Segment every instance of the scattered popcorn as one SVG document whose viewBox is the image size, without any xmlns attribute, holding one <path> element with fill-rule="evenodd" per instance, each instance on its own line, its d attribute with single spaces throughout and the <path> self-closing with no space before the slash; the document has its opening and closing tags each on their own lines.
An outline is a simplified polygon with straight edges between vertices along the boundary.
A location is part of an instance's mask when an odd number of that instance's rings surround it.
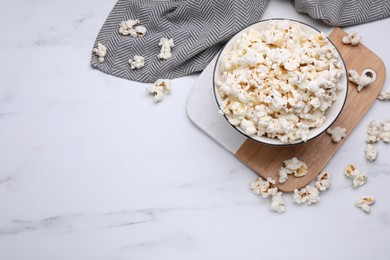
<svg viewBox="0 0 390 260">
<path fill-rule="evenodd" d="M 129 60 L 129 64 L 131 65 L 131 69 L 139 69 L 143 67 L 144 67 L 145 63 L 144 61 L 144 57 L 136 55 L 135 54 L 134 58 Z"/>
<path fill-rule="evenodd" d="M 383 142 L 388 143 L 390 142 L 390 120 L 385 120 L 381 123 L 382 127 L 382 133 L 380 134 L 380 138 L 381 138 Z"/>
<path fill-rule="evenodd" d="M 284 202 L 282 198 L 282 192 L 277 192 L 275 196 L 274 194 L 271 199 L 271 209 L 279 213 L 284 213 L 286 209 Z"/>
<path fill-rule="evenodd" d="M 255 133 L 252 128 L 253 135 L 277 138 L 284 143 L 290 143 L 307 140 L 310 128 L 320 127 L 325 120 L 325 112 L 337 98 L 337 91 L 343 87 L 340 79 L 343 69 L 343 65 L 338 53 L 323 33 L 311 35 L 306 35 L 299 25 L 286 21 L 271 21 L 267 30 L 258 31 L 253 29 L 241 35 L 232 48 L 220 59 L 219 68 L 221 80 L 216 82 L 218 91 L 222 99 L 221 110 L 232 124 L 238 127 L 244 119 L 252 121 L 257 131 Z"/>
<path fill-rule="evenodd" d="M 317 188 L 309 185 L 308 186 L 307 184 L 306 189 L 309 194 L 309 197 L 307 201 L 307 204 L 310 205 L 318 202 L 320 198 L 319 195 L 320 192 L 319 191 Z"/>
<path fill-rule="evenodd" d="M 368 161 L 374 161 L 376 159 L 378 151 L 377 150 L 374 145 L 368 144 L 367 145 L 365 151 L 366 157 Z"/>
<path fill-rule="evenodd" d="M 258 178 L 257 178 L 250 183 L 250 188 L 254 194 L 259 195 L 261 194 L 262 180 L 260 177 Z"/>
<path fill-rule="evenodd" d="M 266 198 L 271 195 L 272 196 L 276 195 L 278 191 L 277 187 L 275 185 L 275 180 L 274 180 L 271 178 L 267 178 L 267 180 L 263 182 L 263 185 L 261 190 L 261 194 L 263 198 Z"/>
<path fill-rule="evenodd" d="M 355 205 L 363 210 L 364 212 L 369 213 L 370 213 L 371 207 L 370 207 L 373 203 L 374 205 L 375 200 L 374 198 L 369 196 L 366 196 L 359 199 L 359 200 L 355 202 Z"/>
<path fill-rule="evenodd" d="M 324 191 L 331 187 L 330 174 L 325 171 L 323 171 L 317 176 L 317 180 L 315 184 L 316 188 L 321 191 Z"/>
<path fill-rule="evenodd" d="M 104 57 L 106 56 L 107 52 L 107 47 L 99 42 L 96 48 L 93 49 L 93 52 L 99 57 L 98 60 L 100 63 L 104 62 Z"/>
<path fill-rule="evenodd" d="M 260 177 L 259 177 L 250 183 L 250 187 L 253 192 L 258 195 L 262 194 L 260 195 L 264 198 L 268 198 L 267 197 L 276 195 L 278 191 L 277 187 L 275 185 L 275 180 L 274 180 L 271 178 L 267 178 L 267 180 L 264 180 Z"/>
<path fill-rule="evenodd" d="M 367 133 L 368 131 L 368 135 L 369 135 L 366 141 L 368 143 L 375 143 L 379 141 L 380 140 L 380 136 L 382 131 L 382 125 L 381 123 L 374 120 L 372 122 L 371 120 Z"/>
<path fill-rule="evenodd" d="M 279 175 L 279 183 L 282 183 L 288 180 L 288 175 L 289 173 L 285 167 L 281 167 L 278 173 Z"/>
<path fill-rule="evenodd" d="M 120 25 L 119 32 L 120 34 L 125 35 L 129 35 L 134 31 L 133 26 L 137 25 L 140 21 L 137 19 L 134 20 L 122 21 Z"/>
<path fill-rule="evenodd" d="M 390 92 L 386 92 L 382 91 L 378 96 L 377 99 L 380 100 L 390 100 Z"/>
<path fill-rule="evenodd" d="M 136 26 L 134 29 L 133 27 L 141 22 L 137 19 L 133 20 L 130 20 L 121 22 L 119 30 L 119 33 L 123 35 L 129 35 L 133 37 L 139 37 L 144 36 L 147 30 L 146 29 L 144 26 Z"/>
<path fill-rule="evenodd" d="M 342 42 L 345 44 L 357 45 L 362 41 L 362 37 L 357 34 L 357 32 L 352 32 L 342 38 Z"/>
<path fill-rule="evenodd" d="M 298 204 L 302 204 L 307 202 L 309 198 L 309 194 L 306 189 L 307 188 L 303 188 L 299 190 L 297 189 L 294 190 L 293 198 L 293 202 L 297 203 Z"/>
<path fill-rule="evenodd" d="M 279 171 L 279 183 L 281 183 L 285 182 L 288 178 L 288 174 L 294 174 L 295 177 L 302 177 L 306 175 L 308 171 L 308 168 L 306 164 L 295 157 L 291 158 L 293 159 L 285 160 L 284 163 L 284 167 L 281 167 Z"/>
<path fill-rule="evenodd" d="M 154 84 L 146 89 L 147 93 L 154 94 L 154 100 L 157 102 L 161 101 L 163 99 L 164 95 L 165 94 L 169 94 L 170 92 L 170 81 L 167 79 L 158 79 Z"/>
<path fill-rule="evenodd" d="M 161 59 L 167 59 L 171 58 L 172 54 L 171 53 L 171 48 L 175 46 L 174 45 L 173 39 L 163 38 L 161 38 L 159 44 L 160 47 L 161 45 L 161 50 L 159 55 L 157 56 Z"/>
<path fill-rule="evenodd" d="M 345 168 L 344 173 L 345 175 L 350 178 L 353 179 L 357 176 L 361 174 L 360 170 L 356 169 L 356 167 L 352 164 L 350 164 Z"/>
<path fill-rule="evenodd" d="M 365 184 L 367 180 L 367 175 L 363 174 L 360 174 L 356 176 L 353 180 L 353 188 L 357 188 Z"/>
<path fill-rule="evenodd" d="M 353 180 L 353 182 L 352 183 L 354 188 L 357 188 L 365 184 L 367 180 L 367 175 L 361 173 L 360 170 L 356 169 L 356 167 L 352 164 L 350 164 L 345 168 L 344 173 L 347 177 Z"/>
<path fill-rule="evenodd" d="M 366 87 L 374 81 L 373 78 L 370 77 L 366 75 L 363 75 L 363 73 L 360 77 L 358 73 L 356 70 L 349 70 L 349 73 L 350 77 L 348 78 L 349 80 L 357 85 L 357 91 L 359 92 L 364 88 Z"/>
<path fill-rule="evenodd" d="M 301 189 L 301 190 L 296 189 L 294 190 L 293 201 L 294 202 L 298 204 L 302 204 L 306 202 L 307 202 L 307 205 L 310 205 L 318 202 L 320 198 L 319 195 L 320 191 L 315 187 L 308 185 L 306 187 Z"/>
<path fill-rule="evenodd" d="M 331 128 L 328 128 L 327 133 L 330 134 L 333 141 L 334 142 L 338 143 L 339 142 L 344 138 L 346 137 L 346 128 L 336 127 L 332 130 Z"/>
<path fill-rule="evenodd" d="M 133 29 L 135 30 L 131 30 L 130 35 L 133 37 L 141 37 L 145 35 L 147 30 L 144 26 L 137 26 Z"/>
</svg>

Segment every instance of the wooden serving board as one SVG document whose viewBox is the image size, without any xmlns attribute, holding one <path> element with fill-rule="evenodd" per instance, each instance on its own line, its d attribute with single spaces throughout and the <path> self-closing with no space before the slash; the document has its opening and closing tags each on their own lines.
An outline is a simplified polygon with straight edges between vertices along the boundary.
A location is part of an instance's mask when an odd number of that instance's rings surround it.
<svg viewBox="0 0 390 260">
<path fill-rule="evenodd" d="M 290 175 L 285 183 L 277 185 L 280 190 L 287 192 L 303 187 L 315 178 L 325 167 L 328 162 L 343 143 L 345 139 L 338 143 L 333 142 L 328 134 L 324 133 L 309 142 L 287 147 L 278 147 L 262 144 L 244 137 L 229 125 L 227 121 L 221 116 L 203 116 L 209 113 L 217 112 L 218 108 L 212 94 L 212 81 L 214 61 L 202 74 L 193 88 L 187 101 L 187 111 L 190 118 L 195 124 L 230 151 L 241 161 L 259 175 L 265 178 L 270 177 L 278 181 L 278 171 L 283 164 L 284 160 L 296 157 L 307 164 L 309 173 L 300 179 Z M 347 138 L 374 102 L 382 87 L 386 76 L 385 66 L 382 60 L 375 54 L 362 44 L 355 46 L 341 44 L 341 39 L 346 33 L 339 28 L 335 28 L 328 37 L 339 50 L 346 64 L 347 70 L 354 69 L 360 74 L 363 70 L 370 68 L 376 72 L 376 80 L 359 93 L 354 83 L 349 82 L 347 99 L 343 110 L 338 118 L 331 127 L 339 126 L 347 129 Z"/>
</svg>

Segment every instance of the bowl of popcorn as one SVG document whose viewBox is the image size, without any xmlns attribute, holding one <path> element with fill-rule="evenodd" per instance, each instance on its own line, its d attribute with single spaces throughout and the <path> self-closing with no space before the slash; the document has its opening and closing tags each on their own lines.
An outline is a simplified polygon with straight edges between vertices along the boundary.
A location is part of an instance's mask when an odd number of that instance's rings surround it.
<svg viewBox="0 0 390 260">
<path fill-rule="evenodd" d="M 348 85 L 346 69 L 343 59 L 334 45 L 323 33 L 308 25 L 297 21 L 282 19 L 273 19 L 259 22 L 244 29 L 234 36 L 225 46 L 218 56 L 214 70 L 213 87 L 215 97 L 220 112 L 235 129 L 249 138 L 259 142 L 271 145 L 289 145 L 307 142 L 323 133 L 337 118 L 343 109 L 347 94 Z"/>
</svg>

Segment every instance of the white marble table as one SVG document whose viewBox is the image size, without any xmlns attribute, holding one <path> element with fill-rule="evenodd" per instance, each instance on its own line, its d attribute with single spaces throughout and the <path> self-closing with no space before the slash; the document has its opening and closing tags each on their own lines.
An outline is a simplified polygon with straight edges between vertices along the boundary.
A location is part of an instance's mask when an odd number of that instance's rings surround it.
<svg viewBox="0 0 390 260">
<path fill-rule="evenodd" d="M 363 153 L 367 127 L 370 120 L 390 118 L 390 102 L 376 102 L 372 108 L 326 168 L 333 174 L 333 187 L 322 195 L 320 203 L 309 207 L 296 205 L 287 197 L 287 213 L 280 215 L 269 210 L 269 202 L 254 195 L 248 190 L 248 184 L 256 175 L 192 124 L 187 117 L 185 109 L 187 96 L 198 75 L 173 80 L 173 93 L 158 105 L 145 92 L 146 85 L 112 77 L 90 68 L 89 61 L 92 43 L 116 0 L 74 1 L 15 0 L 2 3 L 0 11 L 0 260 L 125 259 L 382 259 L 390 259 L 390 145 L 378 144 L 379 156 L 375 163 L 366 162 Z M 358 30 L 364 37 L 364 43 L 380 56 L 390 69 L 389 35 L 390 19 L 347 28 L 347 31 Z M 263 18 L 284 17 L 305 21 L 329 33 L 331 28 L 295 12 L 286 0 L 272 0 Z M 351 161 L 369 175 L 368 184 L 354 191 L 350 183 L 343 175 L 343 169 Z M 373 195 L 377 200 L 370 216 L 356 208 L 353 203 L 360 195 Z M 387 82 L 385 88 L 390 90 Z"/>
</svg>

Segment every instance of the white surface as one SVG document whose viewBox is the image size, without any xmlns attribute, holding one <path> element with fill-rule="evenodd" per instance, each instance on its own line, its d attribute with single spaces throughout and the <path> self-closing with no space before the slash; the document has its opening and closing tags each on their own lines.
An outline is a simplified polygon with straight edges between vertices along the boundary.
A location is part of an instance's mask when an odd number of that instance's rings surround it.
<svg viewBox="0 0 390 260">
<path fill-rule="evenodd" d="M 307 141 L 311 140 L 325 131 L 333 123 L 340 113 L 346 100 L 348 85 L 346 68 L 343 66 L 342 71 L 342 75 L 338 81 L 342 83 L 343 89 L 337 92 L 338 98 L 326 112 L 326 118 L 321 127 L 313 128 L 310 131 L 308 135 Z M 269 29 L 272 24 L 268 21 L 264 21 L 252 25 L 246 28 L 238 34 L 237 34 L 226 44 L 219 57 L 223 57 L 226 56 L 226 52 L 231 50 L 241 35 L 252 29 L 260 31 Z M 203 125 L 201 123 L 205 118 L 200 114 L 205 114 L 203 110 L 202 113 L 197 113 L 200 117 L 194 117 L 192 121 L 199 121 L 199 125 L 202 125 L 205 132 L 210 132 L 211 137 L 212 136 L 224 146 L 235 153 L 239 149 L 230 149 L 231 145 L 230 139 L 225 145 L 225 140 L 221 140 L 220 135 L 223 130 L 218 130 L 214 132 L 215 128 L 210 129 L 207 127 L 210 123 Z M 263 136 L 252 135 L 251 138 L 260 142 L 272 145 L 287 145 L 276 138 L 271 138 Z M 187 109 L 199 111 L 200 109 L 204 110 L 206 106 L 202 96 L 193 101 L 194 104 L 198 104 L 198 106 L 188 107 Z M 307 35 L 317 34 L 318 31 L 309 26 L 294 21 L 290 21 L 290 23 L 298 24 Z M 213 82 L 208 83 L 204 79 L 195 83 L 193 88 L 207 88 L 205 89 L 213 88 Z M 199 77 L 207 79 L 211 76 L 202 75 L 210 72 L 214 78 L 215 76 L 215 82 L 221 81 L 221 73 L 217 73 L 213 76 L 213 70 L 204 70 Z M 218 104 L 222 104 L 223 100 L 217 91 Z M 246 133 L 238 126 L 233 126 L 239 131 L 244 134 Z M 297 140 L 292 144 L 302 143 L 302 140 Z M 193 97 L 191 92 L 188 99 L 197 98 Z M 341 57 L 339 57 L 337 61 L 342 62 Z M 333 51 L 337 51 L 332 44 Z M 232 127 L 229 123 L 225 125 Z M 220 63 L 219 59 L 215 62 Z M 235 137 L 234 141 L 239 137 Z"/>
<path fill-rule="evenodd" d="M 243 135 L 237 132 L 218 111 L 218 106 L 215 99 L 212 87 L 213 85 L 213 72 L 216 60 L 216 56 L 212 61 L 199 76 L 188 95 L 186 108 L 189 117 L 192 122 L 231 153 L 235 154 L 237 151 L 247 138 Z"/>
<path fill-rule="evenodd" d="M 364 141 L 369 120 L 389 118 L 390 103 L 377 101 L 326 168 L 333 174 L 333 187 L 324 193 L 319 204 L 308 207 L 291 204 L 291 197 L 286 196 L 287 211 L 283 216 L 269 210 L 269 202 L 250 193 L 248 185 L 255 175 L 188 120 L 185 109 L 187 96 L 198 75 L 172 80 L 172 94 L 156 105 L 145 92 L 146 85 L 112 77 L 90 68 L 89 61 L 93 41 L 104 20 L 114 4 L 115 0 L 55 1 L 34 0 L 28 1 L 15 0 L 4 2 L 0 10 L 0 58 L 0 260 L 16 260 L 157 259 L 351 259 L 387 259 L 390 254 L 388 243 L 390 236 L 390 145 L 378 144 L 379 154 L 376 163 L 367 163 L 364 158 Z M 359 31 L 364 37 L 364 43 L 380 56 L 389 68 L 390 60 L 388 46 L 390 35 L 383 32 L 390 26 L 390 19 L 346 29 Z M 294 12 L 288 1 L 272 0 L 263 18 L 286 17 L 308 21 L 318 27 L 320 24 Z M 341 174 L 348 162 L 352 162 L 369 175 L 367 184 L 356 190 L 352 190 L 350 181 Z M 373 195 L 377 200 L 369 216 L 354 206 L 354 202 L 362 195 Z"/>
</svg>

